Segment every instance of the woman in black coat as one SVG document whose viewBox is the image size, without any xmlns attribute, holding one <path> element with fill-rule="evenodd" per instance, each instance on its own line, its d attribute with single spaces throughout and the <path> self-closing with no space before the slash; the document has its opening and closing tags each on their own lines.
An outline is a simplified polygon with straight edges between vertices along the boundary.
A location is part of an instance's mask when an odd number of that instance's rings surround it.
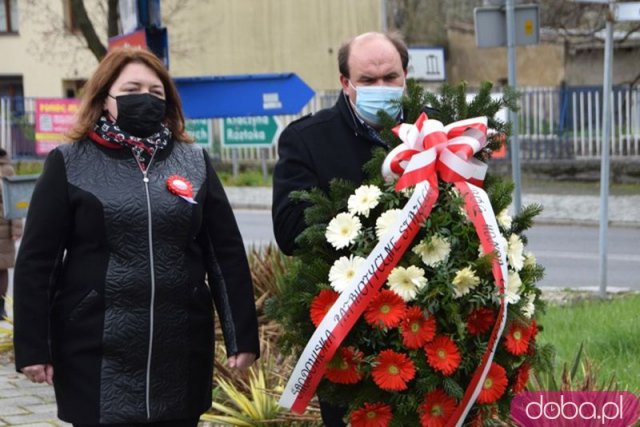
<svg viewBox="0 0 640 427">
<path fill-rule="evenodd" d="M 34 382 L 47 382 L 55 387 L 59 418 L 77 425 L 135 425 L 196 426 L 200 415 L 210 407 L 213 354 L 213 302 L 221 320 L 230 367 L 247 368 L 259 354 L 257 323 L 251 280 L 244 246 L 228 200 L 205 151 L 189 143 L 177 90 L 162 63 L 149 51 L 128 48 L 114 50 L 105 57 L 86 86 L 76 125 L 69 135 L 74 142 L 56 147 L 50 154 L 34 191 L 15 268 L 14 304 L 16 368 Z"/>
</svg>

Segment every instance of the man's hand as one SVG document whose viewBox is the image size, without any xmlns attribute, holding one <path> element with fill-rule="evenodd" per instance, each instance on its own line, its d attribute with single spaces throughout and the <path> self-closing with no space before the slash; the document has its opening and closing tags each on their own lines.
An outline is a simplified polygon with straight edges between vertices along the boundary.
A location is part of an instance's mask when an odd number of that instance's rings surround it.
<svg viewBox="0 0 640 427">
<path fill-rule="evenodd" d="M 232 368 L 236 368 L 244 370 L 250 367 L 256 359 L 256 355 L 252 353 L 239 353 L 229 357 L 228 360 L 228 366 Z"/>
<path fill-rule="evenodd" d="M 33 365 L 25 367 L 21 369 L 22 373 L 31 381 L 35 383 L 41 383 L 45 382 L 50 385 L 53 385 L 53 378 L 54 372 L 52 364 L 40 364 L 38 365 Z"/>
</svg>

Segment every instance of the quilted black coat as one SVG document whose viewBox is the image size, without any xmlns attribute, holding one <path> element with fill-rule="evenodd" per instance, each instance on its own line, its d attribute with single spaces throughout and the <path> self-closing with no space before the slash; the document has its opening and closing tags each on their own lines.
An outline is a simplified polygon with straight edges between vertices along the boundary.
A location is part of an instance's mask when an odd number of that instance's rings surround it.
<svg viewBox="0 0 640 427">
<path fill-rule="evenodd" d="M 50 153 L 33 194 L 15 270 L 15 353 L 17 370 L 29 365 L 52 363 L 59 418 L 81 424 L 144 422 L 195 418 L 210 407 L 213 352 L 213 303 L 222 322 L 228 354 L 259 351 L 257 324 L 250 274 L 241 236 L 227 198 L 204 150 L 193 145 L 175 141 L 158 153 L 149 168 L 147 183 L 129 149 L 109 149 L 86 140 L 58 147 Z M 167 179 L 174 174 L 190 180 L 197 204 L 192 204 L 168 191 Z"/>
</svg>

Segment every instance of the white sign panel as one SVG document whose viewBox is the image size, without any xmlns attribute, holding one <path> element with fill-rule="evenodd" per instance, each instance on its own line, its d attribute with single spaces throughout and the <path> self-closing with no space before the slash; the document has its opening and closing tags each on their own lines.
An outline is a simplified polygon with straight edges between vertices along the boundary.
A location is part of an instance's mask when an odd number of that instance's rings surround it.
<svg viewBox="0 0 640 427">
<path fill-rule="evenodd" d="M 138 27 L 138 21 L 137 0 L 119 0 L 118 4 L 118 8 L 122 29 L 122 34 L 128 34 L 134 32 Z"/>
<path fill-rule="evenodd" d="M 640 2 L 631 2 L 629 3 L 618 3 L 615 8 L 615 21 L 640 21 Z"/>
<path fill-rule="evenodd" d="M 440 47 L 428 48 L 416 48 L 408 48 L 409 57 L 408 72 L 407 77 L 423 81 L 443 81 L 446 79 L 445 74 L 445 67 L 444 48 Z"/>
</svg>

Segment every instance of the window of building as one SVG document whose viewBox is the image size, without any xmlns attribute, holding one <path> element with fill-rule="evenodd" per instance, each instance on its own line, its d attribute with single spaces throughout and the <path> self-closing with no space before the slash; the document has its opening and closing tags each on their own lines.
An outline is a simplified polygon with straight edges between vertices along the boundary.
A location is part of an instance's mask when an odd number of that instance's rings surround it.
<svg viewBox="0 0 640 427">
<path fill-rule="evenodd" d="M 22 114 L 24 111 L 23 84 L 23 78 L 19 75 L 0 75 L 0 97 L 9 97 L 10 101 L 11 109 L 14 113 Z"/>
<path fill-rule="evenodd" d="M 77 98 L 82 96 L 84 85 L 86 84 L 86 80 L 82 79 L 76 79 L 72 80 L 63 80 L 62 84 L 63 88 L 64 97 L 69 98 Z"/>
<path fill-rule="evenodd" d="M 0 33 L 17 33 L 19 28 L 18 14 L 17 7 L 17 0 L 0 0 Z"/>
</svg>

